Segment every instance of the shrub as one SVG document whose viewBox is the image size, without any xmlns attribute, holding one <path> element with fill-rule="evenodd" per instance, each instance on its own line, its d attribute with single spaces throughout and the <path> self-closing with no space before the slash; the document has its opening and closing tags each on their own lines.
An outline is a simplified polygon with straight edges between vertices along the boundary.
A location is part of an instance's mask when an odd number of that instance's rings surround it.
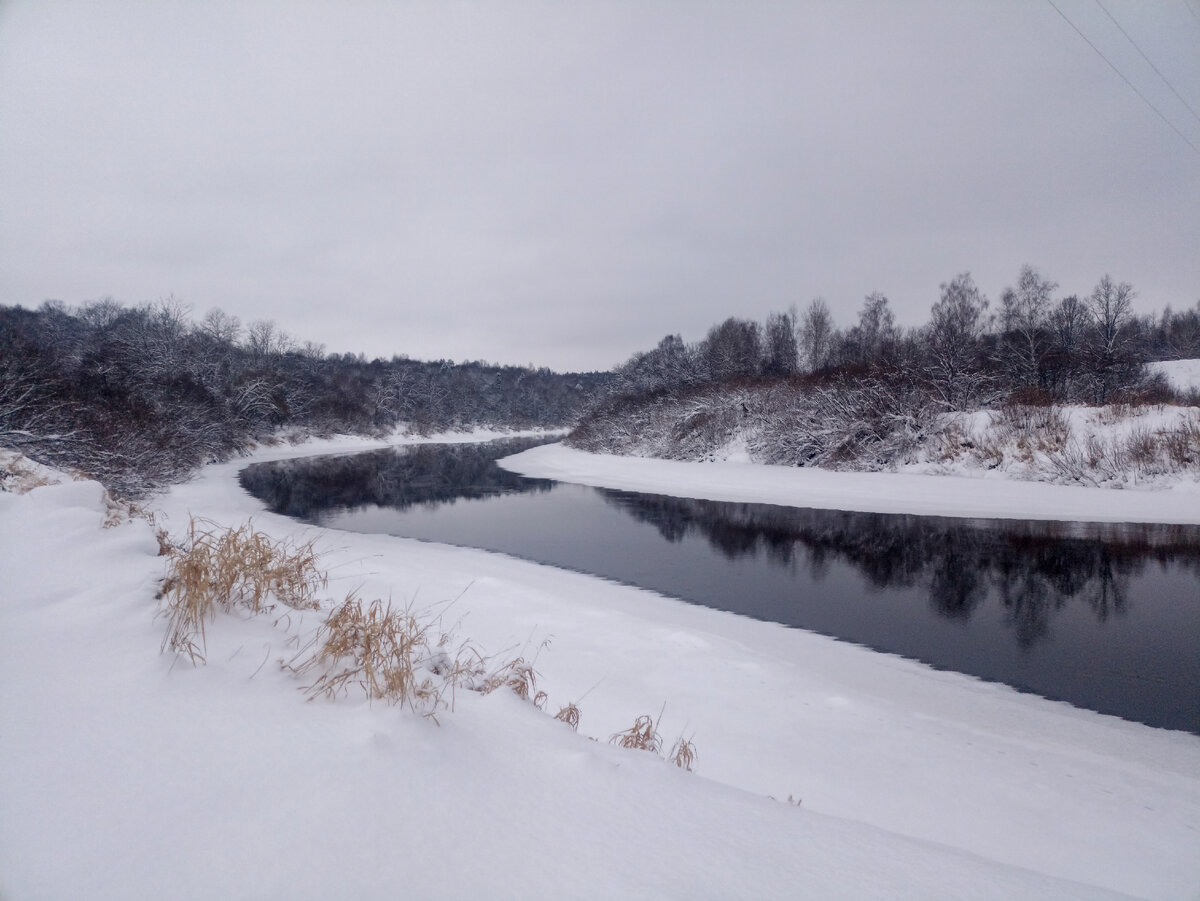
<svg viewBox="0 0 1200 901">
<path fill-rule="evenodd" d="M 1181 468 L 1195 468 L 1200 467 L 1200 423 L 1189 421 L 1180 424 L 1163 435 L 1163 442 L 1166 453 L 1171 462 Z"/>
</svg>

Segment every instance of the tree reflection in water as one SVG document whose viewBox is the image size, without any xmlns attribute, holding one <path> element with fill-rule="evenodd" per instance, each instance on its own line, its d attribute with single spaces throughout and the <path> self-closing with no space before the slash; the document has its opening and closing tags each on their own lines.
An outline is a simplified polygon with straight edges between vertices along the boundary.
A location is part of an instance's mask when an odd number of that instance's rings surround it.
<svg viewBox="0 0 1200 901">
<path fill-rule="evenodd" d="M 496 460 L 548 442 L 546 438 L 513 438 L 483 443 L 414 445 L 353 454 L 312 457 L 250 465 L 241 471 L 238 479 L 245 490 L 266 503 L 270 511 L 317 523 L 325 513 L 379 506 L 403 510 L 418 505 L 434 507 L 461 499 L 475 499 L 502 493 L 546 492 L 554 486 L 553 481 L 521 478 L 494 465 Z"/>
<path fill-rule="evenodd" d="M 923 587 L 934 610 L 943 617 L 966 621 L 994 592 L 1021 647 L 1028 648 L 1047 635 L 1053 614 L 1074 597 L 1086 603 L 1101 622 L 1126 611 L 1129 577 L 1139 575 L 1150 561 L 1180 563 L 1200 575 L 1200 527 L 1171 525 L 1096 524 L 994 520 L 967 520 L 920 516 L 807 510 L 760 504 L 738 504 L 601 490 L 603 498 L 639 521 L 652 524 L 667 541 L 678 542 L 690 535 L 699 535 L 726 558 L 760 557 L 782 566 L 793 567 L 801 554 L 811 571 L 826 567 L 832 558 L 851 564 L 876 588 Z"/>
</svg>

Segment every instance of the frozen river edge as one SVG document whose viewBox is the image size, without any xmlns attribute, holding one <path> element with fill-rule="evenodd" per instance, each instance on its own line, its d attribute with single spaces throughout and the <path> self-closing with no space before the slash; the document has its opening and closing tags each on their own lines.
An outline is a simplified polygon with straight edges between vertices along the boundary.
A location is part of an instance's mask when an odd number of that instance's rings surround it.
<svg viewBox="0 0 1200 901">
<path fill-rule="evenodd" d="M 987 476 L 901 472 L 851 472 L 734 462 L 691 462 L 591 453 L 551 443 L 499 460 L 500 466 L 520 475 L 606 488 L 718 501 L 777 504 L 797 507 L 871 513 L 926 515 L 956 517 L 1074 521 L 1188 524 L 1200 524 L 1200 491 L 1194 481 L 1180 481 L 1169 487 L 1134 489 L 1065 485 L 1019 480 L 997 472 Z"/>
</svg>

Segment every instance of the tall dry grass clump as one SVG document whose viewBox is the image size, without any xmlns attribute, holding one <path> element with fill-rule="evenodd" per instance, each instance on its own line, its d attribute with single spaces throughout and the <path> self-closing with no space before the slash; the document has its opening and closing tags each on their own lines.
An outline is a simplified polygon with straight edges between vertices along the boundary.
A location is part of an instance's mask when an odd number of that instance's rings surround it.
<svg viewBox="0 0 1200 901">
<path fill-rule="evenodd" d="M 273 599 L 295 609 L 316 609 L 316 592 L 327 584 L 326 576 L 318 569 L 312 540 L 298 545 L 287 538 L 275 541 L 248 522 L 240 527 L 224 529 L 191 517 L 185 542 L 179 547 L 166 546 L 168 565 L 163 587 L 168 625 L 163 647 L 189 656 L 193 663 L 203 662 L 206 644 L 205 625 L 219 609 L 228 611 L 239 605 L 253 613 L 261 612 Z"/>
<path fill-rule="evenodd" d="M 661 757 L 663 745 L 658 727 L 662 714 L 661 710 L 658 721 L 647 715 L 638 716 L 631 728 L 610 735 L 609 742 L 626 749 L 649 751 Z M 691 739 L 680 736 L 672 746 L 666 760 L 681 769 L 691 772 L 697 756 L 696 746 Z"/>
<path fill-rule="evenodd" d="M 454 675 L 437 671 L 444 654 L 438 654 L 439 644 L 431 641 L 434 622 L 419 620 L 411 606 L 396 608 L 378 598 L 366 604 L 352 593 L 330 615 L 318 631 L 312 655 L 292 669 L 301 674 L 316 670 L 321 673 L 306 689 L 310 698 L 340 696 L 357 687 L 370 699 L 378 699 L 432 715 L 438 707 L 447 684 L 445 680 L 434 681 L 433 675 Z"/>
<path fill-rule="evenodd" d="M 657 729 L 657 724 L 653 718 L 648 715 L 642 715 L 637 717 L 634 724 L 627 729 L 613 734 L 610 738 L 610 742 L 626 749 L 646 750 L 657 754 L 661 753 L 662 741 Z"/>
<path fill-rule="evenodd" d="M 559 712 L 555 715 L 554 719 L 565 723 L 577 732 L 581 718 L 581 712 L 579 707 L 573 701 L 560 708 Z"/>
<path fill-rule="evenodd" d="M 667 759 L 676 766 L 691 773 L 697 754 L 695 746 L 692 741 L 681 736 L 674 745 Z"/>
<path fill-rule="evenodd" d="M 537 688 L 537 675 L 531 662 L 525 660 L 524 656 L 519 656 L 495 668 L 476 688 L 483 694 L 488 694 L 501 687 L 507 687 L 523 700 L 530 700 L 538 709 L 543 709 L 548 699 L 548 695 Z"/>
<path fill-rule="evenodd" d="M 306 688 L 309 698 L 341 696 L 358 689 L 368 698 L 406 707 L 436 720 L 437 711 L 452 706 L 458 688 L 485 694 L 505 687 L 542 710 L 548 698 L 545 692 L 537 689 L 537 676 L 532 664 L 520 656 L 497 665 L 467 640 L 454 647 L 452 636 L 440 629 L 440 619 L 415 610 L 411 604 L 400 608 L 380 599 L 365 603 L 352 592 L 328 617 L 311 642 L 285 667 L 299 675 L 317 674 Z"/>
</svg>

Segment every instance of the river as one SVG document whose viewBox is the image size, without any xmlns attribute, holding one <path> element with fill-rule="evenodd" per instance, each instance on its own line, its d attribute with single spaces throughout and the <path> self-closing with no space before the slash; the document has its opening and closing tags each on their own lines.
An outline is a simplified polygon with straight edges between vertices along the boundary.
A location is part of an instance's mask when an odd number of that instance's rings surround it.
<svg viewBox="0 0 1200 901">
<path fill-rule="evenodd" d="M 995 520 L 856 513 L 698 500 L 593 488 L 519 476 L 496 467 L 495 460 L 541 442 L 515 439 L 483 444 L 428 445 L 252 465 L 241 472 L 241 484 L 275 511 L 329 528 L 387 534 L 496 551 L 657 591 L 694 603 L 816 632 L 1153 726 L 1200 732 L 1200 526 Z"/>
</svg>

